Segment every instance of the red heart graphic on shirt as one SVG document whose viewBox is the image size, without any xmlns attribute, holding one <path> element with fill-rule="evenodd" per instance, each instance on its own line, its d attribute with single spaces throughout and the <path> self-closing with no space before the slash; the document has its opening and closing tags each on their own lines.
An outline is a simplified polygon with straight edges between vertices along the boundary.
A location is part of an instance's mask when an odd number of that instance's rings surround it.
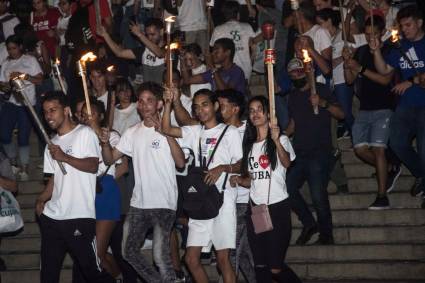
<svg viewBox="0 0 425 283">
<path fill-rule="evenodd" d="M 269 159 L 267 155 L 261 155 L 259 158 L 259 163 L 262 168 L 265 169 L 269 166 Z"/>
</svg>

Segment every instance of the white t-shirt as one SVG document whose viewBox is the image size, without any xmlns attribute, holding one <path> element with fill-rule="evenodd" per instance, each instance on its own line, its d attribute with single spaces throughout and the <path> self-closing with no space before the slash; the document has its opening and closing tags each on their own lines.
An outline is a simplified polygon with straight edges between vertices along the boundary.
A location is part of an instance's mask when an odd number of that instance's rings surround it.
<svg viewBox="0 0 425 283">
<path fill-rule="evenodd" d="M 115 177 L 116 169 L 116 165 L 118 165 L 122 163 L 121 159 L 118 160 L 108 168 L 108 164 L 107 166 L 103 161 L 102 155 L 101 158 L 99 165 L 97 176 L 102 176 L 106 171 L 107 170 L 106 174 Z M 120 135 L 115 131 L 111 131 L 110 134 L 109 142 L 112 148 L 116 147 L 120 140 Z"/>
<path fill-rule="evenodd" d="M 331 37 L 328 31 L 320 26 L 316 24 L 308 31 L 303 34 L 304 35 L 308 36 L 312 39 L 314 44 L 314 48 L 317 52 L 321 54 L 323 50 L 327 49 L 327 48 L 331 47 L 332 44 Z M 327 81 L 326 80 L 323 75 L 319 75 L 321 76 L 317 76 L 316 81 L 321 83 L 325 83 Z"/>
<path fill-rule="evenodd" d="M 235 49 L 234 63 L 240 67 L 241 67 L 244 72 L 245 77 L 248 81 L 251 75 L 252 69 L 250 54 L 249 42 L 250 38 L 256 37 L 252 28 L 249 24 L 231 20 L 215 28 L 210 41 L 210 45 L 213 46 L 216 40 L 222 38 L 227 38 L 232 39 L 235 45 Z"/>
<path fill-rule="evenodd" d="M 265 55 L 266 43 L 265 41 L 261 41 L 256 44 L 255 58 L 254 59 L 253 66 L 253 70 L 258 73 L 262 74 L 265 73 L 265 66 L 264 61 Z M 274 37 L 274 38 L 270 40 L 270 45 L 274 50 L 276 39 L 276 34 L 275 32 Z M 261 33 L 261 29 L 257 29 L 256 36 Z"/>
<path fill-rule="evenodd" d="M 336 59 L 342 56 L 342 51 L 344 46 L 344 42 L 342 38 L 342 34 L 341 30 L 338 30 L 337 34 L 332 38 L 332 59 Z M 345 83 L 343 64 L 343 62 L 342 62 L 336 66 L 333 70 L 333 81 L 334 85 Z"/>
<path fill-rule="evenodd" d="M 16 17 L 14 17 L 3 23 L 2 27 L 0 26 L 3 30 L 5 41 L 9 36 L 14 34 L 14 29 L 20 22 L 18 18 Z M 12 14 L 8 13 L 8 12 L 0 16 L 0 20 L 11 15 Z"/>
<path fill-rule="evenodd" d="M 177 188 L 175 163 L 172 157 L 171 151 L 166 137 L 157 132 L 154 127 L 146 127 L 142 121 L 125 131 L 120 141 L 116 147 L 120 152 L 133 158 L 135 184 L 130 204 L 133 207 L 143 209 L 167 209 L 176 210 L 177 206 Z"/>
<path fill-rule="evenodd" d="M 249 201 L 250 190 L 244 187 L 238 186 L 237 189 L 237 198 L 236 202 L 239 203 L 248 203 Z M 239 132 L 242 141 L 246 128 L 246 121 L 243 121 L 243 124 L 239 127 L 237 128 Z"/>
<path fill-rule="evenodd" d="M 114 119 L 112 128 L 122 135 L 127 129 L 135 125 L 141 121 L 139 114 L 138 116 L 137 107 L 137 103 L 132 103 L 125 109 L 120 109 L 117 107 L 115 107 L 114 114 Z"/>
<path fill-rule="evenodd" d="M 51 199 L 46 203 L 43 212 L 47 216 L 56 220 L 63 220 L 81 218 L 90 218 L 95 219 L 96 174 L 81 171 L 63 162 L 67 174 L 63 175 L 56 161 L 52 159 L 49 151 L 46 146 L 44 157 L 44 173 L 54 174 L 54 186 Z M 52 139 L 52 143 L 58 145 L 67 154 L 80 159 L 92 157 L 99 158 L 101 154 L 98 138 L 92 129 L 83 125 L 77 125 L 73 130 L 66 134 L 61 136 L 57 135 Z"/>
<path fill-rule="evenodd" d="M 181 31 L 192 31 L 207 30 L 207 19 L 205 11 L 205 5 L 204 0 L 184 0 L 181 5 L 178 9 L 178 14 L 177 21 Z"/>
<path fill-rule="evenodd" d="M 192 149 L 196 157 L 196 166 L 200 166 L 200 162 L 198 157 L 199 153 L 199 140 L 201 137 L 201 150 L 202 158 L 208 161 L 216 145 L 219 138 L 226 126 L 226 125 L 222 123 L 211 129 L 204 129 L 202 125 L 185 126 L 181 128 L 182 132 L 182 137 L 179 141 L 181 147 Z M 232 126 L 229 126 L 218 147 L 213 158 L 208 168 L 212 169 L 220 165 L 224 165 L 233 164 L 239 161 L 242 157 L 242 143 L 238 129 Z M 227 182 L 225 185 L 225 196 L 226 202 L 229 201 L 236 202 L 237 191 L 229 185 L 229 178 L 227 178 Z M 226 173 L 222 173 L 215 184 L 218 189 L 221 193 Z"/>
<path fill-rule="evenodd" d="M 103 95 L 96 97 L 97 100 L 103 102 L 105 109 L 105 110 L 107 109 L 108 101 L 108 91 L 106 91 Z"/>
<path fill-rule="evenodd" d="M 38 61 L 34 56 L 24 54 L 20 58 L 16 59 L 12 59 L 8 58 L 2 66 L 0 74 L 0 81 L 5 82 L 9 82 L 11 72 L 18 72 L 27 74 L 31 76 L 35 76 L 42 73 L 42 71 Z M 34 105 L 36 104 L 35 89 L 35 85 L 28 81 L 24 81 L 25 88 L 23 92 L 28 98 L 31 104 Z M 15 95 L 11 95 L 9 101 L 10 102 L 21 107 L 22 103 L 18 102 Z"/>
<path fill-rule="evenodd" d="M 69 21 L 71 17 L 71 15 L 70 15 L 66 17 L 62 16 L 58 19 L 57 29 L 63 30 L 66 31 L 68 27 Z M 66 45 L 65 38 L 65 34 L 64 32 L 61 36 L 60 34 L 60 46 L 62 46 Z"/>
<path fill-rule="evenodd" d="M 286 183 L 286 168 L 281 163 L 278 156 L 275 170 L 271 171 L 271 166 L 268 157 L 265 153 L 265 141 L 253 143 L 253 147 L 248 162 L 248 171 L 250 172 L 252 180 L 251 183 L 250 196 L 253 202 L 257 204 L 267 204 L 268 191 L 270 183 L 270 197 L 269 204 L 274 204 L 288 198 Z M 292 162 L 295 158 L 295 153 L 287 136 L 282 135 L 280 138 L 280 142 L 289 155 Z"/>
<path fill-rule="evenodd" d="M 192 116 L 192 99 L 183 94 L 182 94 L 180 98 L 182 105 L 187 112 Z M 174 109 L 171 113 L 171 125 L 174 126 L 178 127 L 179 125 L 175 117 Z"/>
<path fill-rule="evenodd" d="M 192 99 L 193 97 L 193 96 L 198 90 L 202 89 L 206 89 L 211 90 L 211 84 L 209 83 L 205 83 L 207 84 L 191 84 L 190 87 L 190 92 Z M 193 69 L 192 70 L 192 75 L 202 74 L 203 73 L 207 71 L 206 65 L 205 64 L 201 64 L 201 65 Z"/>
<path fill-rule="evenodd" d="M 165 58 L 160 58 L 155 55 L 150 49 L 146 48 L 142 56 L 142 64 L 145 65 L 154 67 L 156 66 L 160 66 L 165 64 Z"/>
</svg>

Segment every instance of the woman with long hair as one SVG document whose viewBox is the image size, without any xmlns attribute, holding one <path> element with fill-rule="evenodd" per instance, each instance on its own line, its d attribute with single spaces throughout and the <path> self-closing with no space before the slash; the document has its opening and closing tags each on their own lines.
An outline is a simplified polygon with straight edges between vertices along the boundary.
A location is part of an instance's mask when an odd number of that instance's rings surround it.
<svg viewBox="0 0 425 283">
<path fill-rule="evenodd" d="M 124 175 L 127 171 L 127 164 L 120 162 L 107 166 L 102 161 L 99 166 L 98 177 L 98 185 L 95 203 L 96 211 L 96 234 L 97 252 L 102 268 L 115 277 L 119 275 L 120 271 L 115 259 L 107 251 L 110 245 L 111 237 L 117 222 L 121 220 L 121 197 L 119 187 L 115 180 Z M 88 125 L 99 135 L 100 129 L 106 125 L 105 116 L 105 110 L 103 102 L 93 99 L 91 102 L 92 115 L 90 120 L 86 105 L 83 105 L 81 116 L 83 123 Z M 113 146 L 117 145 L 120 139 L 120 135 L 116 131 L 111 131 L 110 143 Z M 113 250 L 114 256 L 116 252 L 121 253 Z"/>
<path fill-rule="evenodd" d="M 268 231 L 260 233 L 255 232 L 253 221 L 249 219 L 247 223 L 248 240 L 253 254 L 257 282 L 265 283 L 272 282 L 289 282 L 294 283 L 301 282 L 294 272 L 284 263 L 291 236 L 291 218 L 289 201 L 285 182 L 287 169 L 295 158 L 294 151 L 287 136 L 281 135 L 279 127 L 270 123 L 268 110 L 269 106 L 268 99 L 262 96 L 257 96 L 250 99 L 248 104 L 249 116 L 243 140 L 243 156 L 241 164 L 241 176 L 235 175 L 229 179 L 232 186 L 242 186 L 250 189 L 250 208 L 247 215 L 251 215 L 254 207 L 260 205 L 267 205 L 273 228 Z"/>
</svg>

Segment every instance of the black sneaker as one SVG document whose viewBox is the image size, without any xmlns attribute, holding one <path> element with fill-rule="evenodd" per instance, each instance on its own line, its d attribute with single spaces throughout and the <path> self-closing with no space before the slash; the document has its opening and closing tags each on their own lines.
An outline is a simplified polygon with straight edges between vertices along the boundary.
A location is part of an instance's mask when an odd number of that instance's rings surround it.
<svg viewBox="0 0 425 283">
<path fill-rule="evenodd" d="M 389 201 L 387 196 L 377 196 L 375 201 L 370 205 L 368 209 L 371 210 L 383 210 L 388 209 L 390 208 Z"/>
<path fill-rule="evenodd" d="M 397 180 L 401 174 L 402 170 L 400 165 L 393 167 L 388 173 L 386 187 L 386 193 L 390 193 L 394 188 Z"/>
<path fill-rule="evenodd" d="M 341 185 L 337 187 L 337 193 L 342 194 L 349 194 L 349 192 L 348 185 L 346 184 L 342 185 Z"/>
<path fill-rule="evenodd" d="M 318 229 L 317 226 L 314 226 L 310 227 L 304 227 L 300 235 L 296 241 L 296 244 L 299 245 L 305 245 L 311 238 L 314 234 L 318 233 Z"/>
<path fill-rule="evenodd" d="M 424 190 L 424 183 L 422 178 L 417 178 L 416 177 L 415 182 L 411 188 L 410 193 L 411 195 L 415 197 L 420 196 L 423 194 Z"/>
<path fill-rule="evenodd" d="M 334 244 L 334 240 L 333 236 L 324 236 L 320 235 L 318 239 L 314 244 L 315 245 L 332 245 Z"/>
</svg>

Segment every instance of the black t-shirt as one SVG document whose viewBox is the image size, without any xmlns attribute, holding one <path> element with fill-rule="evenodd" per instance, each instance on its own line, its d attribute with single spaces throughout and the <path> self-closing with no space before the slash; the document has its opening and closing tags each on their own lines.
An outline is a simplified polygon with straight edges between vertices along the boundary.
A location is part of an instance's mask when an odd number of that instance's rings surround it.
<svg viewBox="0 0 425 283">
<path fill-rule="evenodd" d="M 387 109 L 394 109 L 395 99 L 394 95 L 391 91 L 391 84 L 385 86 L 371 80 L 367 77 L 363 75 L 359 75 L 357 85 L 358 89 L 357 94 L 360 101 L 360 110 L 364 110 L 369 111 Z M 366 45 L 359 48 L 356 52 L 354 58 L 361 65 L 365 67 L 370 71 L 377 72 L 375 67 L 374 62 L 373 54 L 370 53 L 369 45 Z M 382 50 L 383 54 L 387 53 L 389 48 L 386 44 Z"/>
<path fill-rule="evenodd" d="M 68 27 L 65 36 L 66 43 L 68 48 L 75 58 L 79 58 L 86 52 L 95 50 L 96 44 L 95 40 L 91 32 L 89 22 L 89 16 L 88 7 L 79 7 L 71 17 L 69 21 Z"/>
<path fill-rule="evenodd" d="M 310 90 L 305 91 L 301 91 L 297 89 L 293 89 L 289 94 L 288 102 L 289 114 L 290 118 L 294 120 L 295 128 L 293 143 L 294 150 L 297 155 L 313 154 L 319 151 L 332 151 L 331 126 L 331 115 L 329 111 L 319 107 L 319 114 L 315 116 L 313 108 L 309 99 L 310 95 Z M 337 103 L 329 88 L 322 84 L 317 84 L 317 94 L 331 104 Z"/>
</svg>

